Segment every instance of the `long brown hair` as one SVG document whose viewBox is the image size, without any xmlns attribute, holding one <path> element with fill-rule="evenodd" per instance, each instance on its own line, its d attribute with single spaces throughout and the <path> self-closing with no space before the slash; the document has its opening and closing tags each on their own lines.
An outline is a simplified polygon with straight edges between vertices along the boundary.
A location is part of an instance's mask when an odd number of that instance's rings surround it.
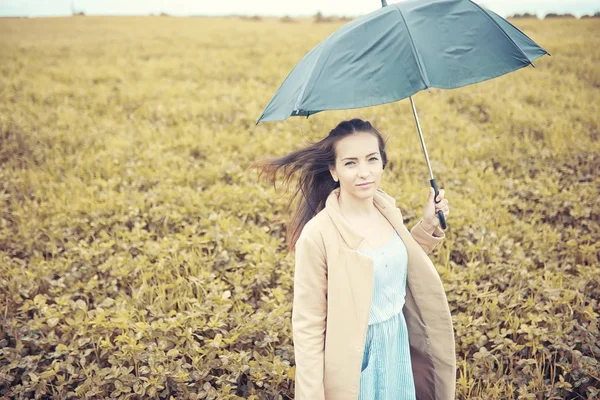
<svg viewBox="0 0 600 400">
<path fill-rule="evenodd" d="M 290 251 L 294 251 L 296 242 L 306 223 L 325 207 L 326 200 L 331 191 L 340 186 L 338 182 L 334 181 L 329 171 L 329 166 L 334 167 L 336 158 L 335 145 L 339 140 L 351 134 L 359 132 L 368 132 L 377 136 L 384 169 L 387 163 L 387 157 L 385 149 L 385 141 L 379 131 L 372 126 L 370 122 L 359 119 L 354 119 L 341 122 L 329 132 L 328 136 L 316 143 L 310 144 L 306 147 L 291 152 L 281 157 L 273 157 L 253 162 L 248 168 L 256 168 L 260 170 L 259 179 L 263 174 L 275 185 L 277 172 L 283 168 L 283 182 L 288 188 L 291 178 L 299 171 L 297 191 L 291 196 L 288 209 L 301 192 L 303 194 L 287 226 L 286 237 Z"/>
</svg>

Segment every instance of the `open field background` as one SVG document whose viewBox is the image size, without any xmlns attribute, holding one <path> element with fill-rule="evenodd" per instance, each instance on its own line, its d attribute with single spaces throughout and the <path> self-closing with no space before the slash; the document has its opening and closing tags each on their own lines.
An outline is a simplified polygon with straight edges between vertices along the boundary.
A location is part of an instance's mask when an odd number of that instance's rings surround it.
<svg viewBox="0 0 600 400">
<path fill-rule="evenodd" d="M 427 197 L 428 176 L 408 100 L 366 109 L 326 113 L 253 126 L 266 104 L 297 60 L 342 24 L 239 19 L 147 17 L 0 19 L 0 398 L 70 398 L 293 399 L 294 362 L 290 319 L 293 288 L 293 254 L 287 254 L 284 239 L 287 197 L 245 169 L 257 158 L 281 154 L 322 137 L 343 118 L 367 118 L 388 137 L 389 164 L 381 187 L 397 199 L 408 226 L 416 221 Z M 457 337 L 457 399 L 591 399 L 600 396 L 600 334 L 598 328 L 600 292 L 600 112 L 600 20 L 514 20 L 517 26 L 551 53 L 530 67 L 478 85 L 449 91 L 421 92 L 415 98 L 434 172 L 452 207 L 446 241 L 431 254 L 448 294 Z"/>
</svg>

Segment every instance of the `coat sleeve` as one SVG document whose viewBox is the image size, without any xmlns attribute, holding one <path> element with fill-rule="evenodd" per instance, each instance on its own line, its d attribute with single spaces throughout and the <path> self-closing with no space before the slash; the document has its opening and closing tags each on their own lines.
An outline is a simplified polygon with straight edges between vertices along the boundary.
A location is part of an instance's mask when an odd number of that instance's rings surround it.
<svg viewBox="0 0 600 400">
<path fill-rule="evenodd" d="M 426 254 L 431 253 L 436 246 L 445 238 L 445 233 L 438 225 L 432 233 L 430 233 L 423 228 L 421 219 L 414 225 L 410 232 L 415 240 L 424 250 Z"/>
<path fill-rule="evenodd" d="M 292 325 L 296 370 L 295 371 L 295 400 L 325 400 L 324 379 L 324 356 L 327 304 L 327 270 L 325 258 L 323 252 L 312 239 L 301 235 L 295 246 L 295 252 L 294 293 L 293 298 Z"/>
</svg>

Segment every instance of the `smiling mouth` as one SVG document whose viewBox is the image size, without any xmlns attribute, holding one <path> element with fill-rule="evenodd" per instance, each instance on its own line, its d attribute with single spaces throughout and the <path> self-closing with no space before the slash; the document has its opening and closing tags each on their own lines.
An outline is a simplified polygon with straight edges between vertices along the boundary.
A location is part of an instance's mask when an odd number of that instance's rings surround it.
<svg viewBox="0 0 600 400">
<path fill-rule="evenodd" d="M 359 184 L 356 186 L 367 186 L 373 183 L 374 182 L 369 182 L 367 183 Z"/>
</svg>

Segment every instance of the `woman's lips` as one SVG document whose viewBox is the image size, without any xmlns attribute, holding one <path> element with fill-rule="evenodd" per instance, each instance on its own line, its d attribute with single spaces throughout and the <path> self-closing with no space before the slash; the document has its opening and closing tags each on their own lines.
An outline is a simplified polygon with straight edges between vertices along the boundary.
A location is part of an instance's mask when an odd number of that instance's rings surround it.
<svg viewBox="0 0 600 400">
<path fill-rule="evenodd" d="M 368 183 L 356 185 L 359 187 L 362 188 L 367 188 L 371 186 L 373 182 L 370 182 Z"/>
</svg>

